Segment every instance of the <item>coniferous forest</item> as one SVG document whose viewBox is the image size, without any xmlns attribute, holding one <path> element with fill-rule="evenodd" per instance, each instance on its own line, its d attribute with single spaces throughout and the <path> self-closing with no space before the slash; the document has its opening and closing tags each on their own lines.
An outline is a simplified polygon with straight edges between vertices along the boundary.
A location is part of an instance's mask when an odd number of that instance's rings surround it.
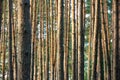
<svg viewBox="0 0 120 80">
<path fill-rule="evenodd" d="M 120 80 L 120 0 L 0 0 L 0 80 Z"/>
</svg>

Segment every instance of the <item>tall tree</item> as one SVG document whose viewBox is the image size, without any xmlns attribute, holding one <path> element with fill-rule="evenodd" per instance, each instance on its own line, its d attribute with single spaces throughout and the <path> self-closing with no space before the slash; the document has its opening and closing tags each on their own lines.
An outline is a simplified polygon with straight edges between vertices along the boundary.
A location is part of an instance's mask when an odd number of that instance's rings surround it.
<svg viewBox="0 0 120 80">
<path fill-rule="evenodd" d="M 64 42 L 64 37 L 63 39 L 64 35 L 64 0 L 58 0 L 58 30 L 57 34 L 58 40 L 58 48 L 57 52 L 58 50 L 57 59 L 57 69 L 58 75 L 57 73 L 58 78 L 56 79 L 60 80 L 64 80 L 64 64 L 63 66 L 64 62 L 63 63 L 64 55 L 64 44 L 63 46 Z"/>
<path fill-rule="evenodd" d="M 51 31 L 50 29 L 51 33 L 51 47 L 50 58 L 51 66 L 50 64 L 51 70 L 51 77 L 50 75 L 51 79 L 52 80 L 54 80 L 54 66 L 53 65 L 54 55 L 53 50 L 54 52 L 54 36 L 53 23 L 53 15 L 54 17 L 53 12 L 53 0 L 50 0 L 50 21 Z"/>
<path fill-rule="evenodd" d="M 114 0 L 113 3 L 113 13 L 114 11 L 113 16 L 114 16 L 113 19 L 113 31 L 114 31 L 113 35 L 114 33 L 113 38 L 113 80 L 119 80 L 120 78 L 119 73 L 120 75 L 120 61 L 119 63 L 120 59 L 120 40 L 119 36 L 120 38 L 119 32 L 120 34 L 120 19 L 119 21 L 120 17 L 120 10 L 119 12 L 120 8 L 120 4 L 119 6 L 120 0 Z"/>
<path fill-rule="evenodd" d="M 13 43 L 12 41 L 13 45 L 13 59 L 12 57 L 13 61 L 13 70 L 14 80 L 17 80 L 17 70 L 18 72 L 17 67 L 17 36 L 16 38 L 17 32 L 17 28 L 19 28 L 15 26 L 17 26 L 17 9 L 15 8 L 13 13 L 14 15 L 13 16 L 13 20 L 11 21 L 13 21 L 12 34 L 12 39 Z M 14 1 L 15 6 L 17 6 L 17 1 L 15 0 Z"/>
<path fill-rule="evenodd" d="M 42 13 L 43 9 L 43 0 L 40 0 L 40 40 L 39 41 L 40 45 L 39 43 L 40 47 L 40 53 L 39 58 L 40 60 L 39 65 L 40 63 L 39 67 L 40 65 L 40 70 L 39 68 L 40 72 L 39 70 L 40 74 L 39 73 L 40 80 L 44 79 L 43 78 L 43 71 L 42 73 L 43 69 L 43 65 L 42 67 L 43 61 L 43 52 L 42 54 L 43 51 L 42 46 L 43 48 L 42 42 L 43 34 L 42 36 L 43 32 L 43 11 Z"/>
<path fill-rule="evenodd" d="M 31 52 L 31 80 L 33 80 L 34 74 L 34 61 L 35 63 L 34 59 L 34 55 L 36 51 L 35 52 L 36 45 L 35 40 L 36 42 L 36 29 L 37 21 L 36 23 L 37 10 L 37 0 L 34 0 L 33 9 L 34 7 L 33 11 L 34 9 L 33 14 L 35 16 L 31 17 L 32 19 L 31 18 L 32 23 L 31 27 L 32 25 L 32 45 L 31 49 L 32 47 Z M 32 14 L 32 13 L 31 12 L 31 14 Z"/>
<path fill-rule="evenodd" d="M 5 61 L 6 57 L 6 41 L 5 30 L 6 26 L 5 28 L 6 24 L 6 14 L 5 10 L 7 9 L 7 5 L 5 4 L 3 6 L 4 11 L 3 12 L 4 14 L 3 15 L 2 28 L 1 26 L 2 30 L 1 33 L 1 37 L 2 51 L 2 80 L 5 80 L 5 67 L 6 65 L 5 63 L 6 59 Z M 8 2 L 5 0 L 4 3 L 6 3 Z"/>
<path fill-rule="evenodd" d="M 100 0 L 96 0 L 95 7 L 95 13 L 96 11 L 95 16 L 95 21 L 94 28 L 94 32 L 93 43 L 94 41 L 93 46 L 93 66 L 92 71 L 93 69 L 92 73 L 93 71 L 92 76 L 92 80 L 97 80 L 97 72 L 96 70 L 97 66 L 96 68 L 97 64 L 97 53 L 99 52 L 97 52 L 98 38 L 98 32 L 100 25 L 99 27 L 100 15 L 99 16 L 100 11 L 99 8 L 100 10 Z"/>
<path fill-rule="evenodd" d="M 99 22 L 100 27 L 99 28 L 98 42 L 98 72 L 99 76 L 98 74 L 98 80 L 104 80 L 104 68 L 103 66 L 104 62 L 103 64 L 104 59 L 103 61 L 103 56 L 102 43 L 102 37 L 101 28 L 102 24 L 101 26 Z M 101 1 L 102 0 L 100 0 L 100 1 Z"/>
<path fill-rule="evenodd" d="M 76 77 L 74 76 L 76 75 L 75 70 L 75 62 L 76 48 L 76 42 L 75 29 L 75 0 L 71 0 L 72 8 L 71 6 L 72 10 L 72 79 L 75 80 Z"/>
<path fill-rule="evenodd" d="M 49 35 L 48 22 L 48 13 L 49 15 L 48 10 L 48 6 L 49 8 L 48 4 L 47 6 L 48 2 L 49 1 L 45 0 L 45 4 L 46 12 L 46 70 L 45 74 L 46 72 L 45 78 L 46 76 L 45 80 L 49 80 Z"/>
<path fill-rule="evenodd" d="M 75 34 L 76 38 L 76 48 L 75 61 L 75 71 L 77 71 L 75 76 L 76 78 L 76 80 L 78 80 L 78 44 L 77 46 L 78 42 L 78 23 L 79 25 L 78 17 L 79 19 L 78 15 L 79 17 L 78 13 L 79 15 L 78 10 L 79 12 L 78 5 L 79 7 L 78 2 L 78 0 L 75 0 L 76 5 L 75 8 L 75 15 L 76 13 L 75 18 L 76 16 L 75 20 L 75 24 L 76 28 L 75 27 L 75 32 L 76 36 Z"/>
<path fill-rule="evenodd" d="M 79 15 L 78 22 L 79 20 L 78 27 L 79 25 L 78 30 L 78 80 L 84 80 L 84 15 L 85 15 L 84 11 L 83 7 L 84 9 L 84 1 L 83 0 L 79 1 L 78 5 L 79 4 L 78 8 L 79 10 Z"/>
<path fill-rule="evenodd" d="M 53 61 L 54 69 L 54 79 L 56 80 L 57 78 L 57 32 L 56 27 L 57 29 L 57 25 L 58 21 L 57 23 L 58 17 L 57 14 L 58 16 L 58 0 L 56 0 L 55 3 L 55 8 L 54 6 L 55 12 L 55 17 L 54 15 L 55 20 L 54 18 L 54 23 L 55 23 L 57 24 L 54 24 L 54 63 Z"/>
<path fill-rule="evenodd" d="M 90 15 L 91 15 L 90 19 L 90 23 L 89 34 L 89 46 L 88 59 L 88 80 L 91 80 L 91 76 L 92 68 L 91 70 L 92 64 L 91 66 L 92 60 L 92 53 L 91 55 L 92 51 L 92 45 L 93 41 L 92 43 L 93 33 L 94 25 L 94 21 L 95 15 L 94 17 L 95 12 L 94 8 L 95 10 L 95 1 L 93 0 L 91 0 L 90 4 L 91 3 L 90 11 L 91 9 Z"/>
<path fill-rule="evenodd" d="M 12 25 L 13 27 L 12 22 L 12 0 L 9 0 L 9 76 L 10 80 L 13 80 L 13 71 L 12 58 Z"/>
<path fill-rule="evenodd" d="M 70 0 L 66 0 L 66 2 L 65 6 L 66 4 L 65 9 L 65 15 L 66 13 L 65 18 L 65 27 L 64 31 L 65 29 L 64 38 L 65 36 L 64 41 L 65 46 L 64 49 L 64 73 L 65 77 L 64 75 L 64 80 L 68 80 L 69 78 L 68 74 L 68 70 L 69 56 L 69 40 L 70 42 L 69 38 L 70 34 L 69 36 L 70 30 L 70 23 L 69 25 L 70 21 L 70 9 L 69 11 L 70 7 Z"/>
<path fill-rule="evenodd" d="M 1 37 L 3 38 L 1 38 L 2 44 L 2 79 L 5 80 L 5 63 L 6 59 L 5 61 L 6 56 L 5 52 L 6 53 L 5 38 L 5 27 L 1 27 L 3 28 L 2 31 Z M 4 12 L 3 23 L 2 25 L 5 26 L 5 19 L 6 21 L 5 17 L 5 13 Z M 4 5 L 4 7 L 5 7 L 5 6 Z"/>
<path fill-rule="evenodd" d="M 30 16 L 30 1 L 28 0 L 19 0 L 18 3 L 18 36 L 19 34 L 18 39 L 18 80 L 30 80 L 30 71 L 31 55 L 31 31 Z"/>
<path fill-rule="evenodd" d="M 103 27 L 103 31 L 104 35 L 103 35 L 105 42 L 105 50 L 106 58 L 107 66 L 106 64 L 107 68 L 107 76 L 109 80 L 111 80 L 111 68 L 110 55 L 110 49 L 109 51 L 110 47 L 109 35 L 108 31 L 109 33 L 109 29 L 108 18 L 108 11 L 107 13 L 108 9 L 107 4 L 107 0 L 103 0 L 104 4 L 103 9 L 103 22 L 104 26 Z"/>
</svg>

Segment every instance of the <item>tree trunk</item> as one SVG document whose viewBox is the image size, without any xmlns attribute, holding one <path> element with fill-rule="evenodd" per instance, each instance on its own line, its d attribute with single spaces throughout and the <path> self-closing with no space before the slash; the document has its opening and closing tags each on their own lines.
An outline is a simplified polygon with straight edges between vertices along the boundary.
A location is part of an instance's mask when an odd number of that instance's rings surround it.
<svg viewBox="0 0 120 80">
<path fill-rule="evenodd" d="M 43 53 L 42 48 L 43 46 L 42 43 L 43 34 L 42 36 L 43 32 L 42 29 L 43 31 L 43 14 L 42 16 L 43 7 L 42 9 L 43 3 L 42 5 L 43 0 L 40 0 L 40 40 L 39 41 L 40 45 L 39 43 L 40 49 L 39 47 L 40 51 L 40 56 L 39 54 L 40 63 L 39 61 L 40 66 L 39 64 L 40 68 L 39 71 L 40 69 L 39 74 L 40 72 L 39 76 L 40 80 L 43 80 L 43 65 L 42 67 L 43 61 L 43 55 L 42 51 Z"/>
<path fill-rule="evenodd" d="M 53 12 L 53 0 L 50 0 L 50 21 L 51 31 L 50 29 L 51 33 L 51 47 L 50 58 L 51 66 L 50 64 L 51 70 L 51 79 L 49 80 L 54 80 L 54 68 L 53 64 L 54 56 L 54 37 L 53 24 L 53 15 L 54 17 Z"/>
<path fill-rule="evenodd" d="M 48 5 L 46 4 L 48 4 L 47 0 L 45 0 L 46 10 L 46 70 L 45 74 L 46 72 L 45 79 L 45 80 L 49 80 L 49 35 L 48 22 Z"/>
<path fill-rule="evenodd" d="M 107 0 L 104 0 L 103 13 L 103 20 L 104 24 L 103 22 L 104 26 L 103 25 L 104 30 L 103 28 L 104 34 L 105 44 L 106 54 L 105 52 L 106 56 L 107 66 L 106 64 L 107 68 L 107 76 L 108 80 L 111 80 L 111 63 L 110 60 L 111 62 L 110 57 L 110 49 L 109 51 L 110 47 L 109 43 L 110 44 L 109 39 L 109 35 L 108 31 L 109 33 L 108 26 L 109 28 L 108 21 L 108 14 L 107 10 L 108 12 L 107 4 Z"/>
<path fill-rule="evenodd" d="M 6 53 L 5 55 L 6 51 L 5 40 L 5 28 L 4 26 L 2 30 L 2 36 L 1 34 L 2 39 L 1 37 L 2 41 L 2 80 L 5 80 L 5 63 L 6 59 L 5 61 L 6 57 Z M 5 13 L 4 15 L 4 18 L 3 21 L 4 19 L 3 24 L 5 26 Z"/>
<path fill-rule="evenodd" d="M 91 0 L 91 10 L 90 8 L 91 12 L 90 11 L 91 15 L 90 20 L 91 23 L 90 24 L 91 26 L 89 30 L 89 47 L 88 60 L 88 80 L 92 80 L 91 79 L 92 74 L 91 76 L 92 72 L 92 68 L 91 70 L 92 66 L 91 63 L 92 65 L 92 49 L 93 41 L 92 43 L 93 34 L 94 30 L 93 32 L 94 26 L 95 18 L 94 14 L 95 16 L 95 9 L 94 11 L 95 7 L 95 1 L 93 0 Z"/>
<path fill-rule="evenodd" d="M 14 64 L 14 69 L 13 70 L 14 76 L 14 80 L 17 80 L 18 78 L 17 79 L 18 75 L 17 77 L 18 71 L 17 73 L 18 69 L 17 66 L 18 68 L 17 63 L 17 36 L 16 38 L 17 34 L 18 30 L 17 32 L 18 27 L 16 27 L 17 25 L 17 10 L 14 10 L 14 15 L 13 19 L 14 19 L 13 25 L 14 25 L 12 29 L 13 29 L 13 37 L 12 35 L 13 39 L 12 42 L 13 40 L 13 48 L 14 58 L 13 56 L 14 62 L 13 60 Z M 17 6 L 17 2 L 18 1 L 14 0 L 15 2 L 14 1 L 15 5 L 16 6 Z"/>
<path fill-rule="evenodd" d="M 57 34 L 58 40 L 58 47 L 57 51 L 58 49 L 57 58 L 57 74 L 58 72 L 57 76 L 58 76 L 57 80 L 64 80 L 64 61 L 63 63 L 64 55 L 64 37 L 63 39 L 64 35 L 64 3 L 63 5 L 64 1 L 65 0 L 58 0 L 58 30 Z"/>
<path fill-rule="evenodd" d="M 114 17 L 113 22 L 114 23 L 113 28 L 114 32 L 113 35 L 114 33 L 113 38 L 113 45 L 114 43 L 113 47 L 114 45 L 113 50 L 113 80 L 119 80 L 120 78 L 120 74 L 119 76 L 120 72 L 120 61 L 119 63 L 120 59 L 120 40 L 119 36 L 120 38 L 119 32 L 120 34 L 120 19 L 119 21 L 120 17 L 120 4 L 119 6 L 120 0 L 114 0 L 113 3 L 113 8 L 114 12 L 113 10 L 114 13 L 113 14 L 114 16 L 113 19 Z"/>
<path fill-rule="evenodd" d="M 65 30 L 64 28 L 65 31 L 64 38 L 65 36 L 64 41 L 65 45 L 64 50 L 64 73 L 65 77 L 64 75 L 64 80 L 68 80 L 69 78 L 68 73 L 68 69 L 69 65 L 68 67 L 69 59 L 69 33 L 70 29 L 69 20 L 70 22 L 69 15 L 70 1 L 68 0 L 66 2 L 65 12 L 66 10 L 65 15 L 66 13 L 65 18 Z"/>
<path fill-rule="evenodd" d="M 33 14 L 35 16 L 33 16 L 31 20 L 32 20 L 32 45 L 31 49 L 32 47 L 31 54 L 31 74 L 30 72 L 31 76 L 31 80 L 33 80 L 34 74 L 34 61 L 35 63 L 34 58 L 35 56 L 34 55 L 36 51 L 35 50 L 36 45 L 35 40 L 36 42 L 35 38 L 36 40 L 36 31 L 37 21 L 37 17 L 36 19 L 37 15 L 37 0 L 34 0 L 33 5 L 33 9 L 34 7 L 33 11 L 34 9 Z M 32 13 L 31 12 L 31 14 L 32 14 Z"/>
<path fill-rule="evenodd" d="M 103 63 L 104 65 L 103 61 L 103 57 L 102 44 L 102 37 L 101 30 L 101 26 L 100 26 L 99 30 L 99 34 L 98 37 L 99 35 L 98 42 L 98 60 L 99 58 L 98 65 L 99 63 L 98 67 L 99 65 L 99 72 L 98 70 L 99 76 L 98 80 L 104 80 L 104 68 Z"/>
<path fill-rule="evenodd" d="M 8 31 L 9 35 L 9 79 L 12 80 L 13 80 L 13 71 L 12 58 L 12 25 L 13 27 L 12 22 L 12 0 L 9 0 L 9 33 Z"/>
<path fill-rule="evenodd" d="M 19 34 L 18 39 L 18 80 L 30 80 L 30 71 L 31 55 L 31 32 L 30 17 L 30 1 L 28 0 L 19 0 L 18 3 L 18 22 L 19 20 L 18 25 L 18 36 Z"/>
<path fill-rule="evenodd" d="M 100 0 L 96 0 L 95 9 L 95 13 L 96 11 L 95 16 L 95 21 L 94 28 L 94 32 L 93 43 L 94 41 L 93 46 L 93 66 L 92 70 L 93 70 L 92 76 L 92 80 L 97 80 L 97 70 L 96 72 L 97 64 L 97 53 L 99 52 L 97 52 L 98 38 L 98 32 L 100 25 L 99 27 L 100 14 L 99 16 L 100 10 Z"/>
<path fill-rule="evenodd" d="M 13 38 L 12 42 L 13 40 L 13 54 L 14 52 L 13 60 L 14 66 L 13 64 L 14 67 L 13 68 L 14 80 L 17 80 L 17 52 L 16 48 L 17 50 L 16 45 L 16 36 L 15 38 L 16 34 L 15 34 L 17 29 L 15 28 L 16 26 L 16 16 L 14 19 L 14 24 L 12 25 L 14 25 L 12 29 L 14 30 L 12 30 L 13 32 L 12 36 L 13 34 L 12 38 L 13 36 L 12 40 Z M 15 12 L 15 14 L 16 14 L 16 13 Z"/>
<path fill-rule="evenodd" d="M 84 11 L 83 7 L 84 9 L 83 0 L 79 1 L 79 7 L 78 5 L 79 13 L 78 11 L 79 15 L 78 22 L 79 20 L 78 27 L 79 25 L 78 30 L 78 80 L 84 80 L 84 27 L 85 29 L 84 24 L 84 20 L 85 22 L 84 17 L 85 14 Z"/>
<path fill-rule="evenodd" d="M 37 61 L 38 57 L 37 58 L 38 54 L 38 47 L 37 43 L 38 43 L 36 36 L 35 38 L 35 56 L 34 54 L 35 60 L 35 61 L 34 65 L 35 63 L 34 68 L 34 74 L 33 78 L 35 79 L 32 80 L 37 80 L 37 74 L 38 70 L 37 72 L 38 64 L 37 66 L 38 62 L 38 59 Z M 36 20 L 37 20 L 37 19 L 36 18 Z"/>
<path fill-rule="evenodd" d="M 76 73 L 74 72 L 76 72 L 75 69 L 75 62 L 76 48 L 76 42 L 75 29 L 75 0 L 73 0 L 71 1 L 72 5 L 72 79 L 75 80 L 76 76 L 75 78 Z"/>
</svg>

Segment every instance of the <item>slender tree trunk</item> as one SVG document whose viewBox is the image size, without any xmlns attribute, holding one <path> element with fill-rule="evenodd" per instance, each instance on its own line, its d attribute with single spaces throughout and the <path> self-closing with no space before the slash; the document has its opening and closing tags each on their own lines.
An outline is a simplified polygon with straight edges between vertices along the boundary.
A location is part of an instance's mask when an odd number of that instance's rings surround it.
<svg viewBox="0 0 120 80">
<path fill-rule="evenodd" d="M 83 0 L 79 1 L 78 3 L 79 7 L 78 5 L 79 13 L 79 15 L 78 22 L 79 20 L 78 27 L 79 25 L 78 30 L 78 80 L 84 80 L 84 16 L 83 18 L 84 14 L 84 11 L 83 13 L 84 9 L 82 8 L 84 8 L 83 4 Z"/>
<path fill-rule="evenodd" d="M 54 43 L 55 47 L 54 45 L 54 72 L 55 70 L 54 75 L 54 79 L 57 80 L 57 30 L 54 30 L 54 41 L 55 39 Z M 55 3 L 55 24 L 56 22 L 55 27 L 56 28 L 57 28 L 58 18 L 58 0 L 56 0 Z"/>
<path fill-rule="evenodd" d="M 113 11 L 114 9 L 113 13 L 114 11 L 113 16 L 114 16 L 113 19 L 114 17 L 113 21 L 114 25 L 113 26 L 114 33 L 112 34 L 114 34 L 113 39 L 113 45 L 114 43 L 113 47 L 114 45 L 113 50 L 113 80 L 119 80 L 120 78 L 120 74 L 119 76 L 120 72 L 120 61 L 119 63 L 120 59 L 120 48 L 119 50 L 120 46 L 120 42 L 119 44 L 120 41 L 119 36 L 120 38 L 119 32 L 120 34 L 120 28 L 119 30 L 120 26 L 120 19 L 119 21 L 120 15 L 120 11 L 119 13 L 120 9 L 120 4 L 119 6 L 120 0 L 114 0 L 113 3 Z"/>
<path fill-rule="evenodd" d="M 104 0 L 104 13 L 105 19 L 106 29 L 108 42 L 108 51 L 109 53 L 108 54 L 110 55 L 110 35 L 109 30 L 110 32 L 109 28 L 109 24 L 108 13 L 108 1 L 106 0 Z M 110 65 L 110 67 L 111 67 L 111 66 Z"/>
<path fill-rule="evenodd" d="M 16 36 L 15 38 L 16 34 L 15 36 L 16 31 L 16 27 L 15 29 L 16 23 L 15 24 L 16 20 L 15 22 L 16 18 L 15 16 L 14 20 L 13 29 L 12 27 L 13 31 L 12 29 L 13 33 L 13 37 L 12 35 L 13 39 L 13 49 L 14 57 L 13 55 L 14 61 L 13 60 L 14 64 L 14 72 L 13 70 L 14 76 L 14 80 L 17 80 L 17 56 L 16 43 Z M 16 14 L 16 13 L 15 12 L 15 14 Z"/>
<path fill-rule="evenodd" d="M 75 0 L 73 0 L 71 1 L 72 5 L 72 79 L 75 80 L 76 77 L 74 76 L 76 75 L 75 70 L 75 62 L 76 48 L 76 42 L 75 29 Z"/>
<path fill-rule="evenodd" d="M 3 17 L 2 25 L 0 26 L 2 26 L 1 29 L 1 40 L 2 44 L 1 42 L 2 46 L 2 80 L 5 80 L 5 63 L 6 59 L 5 61 L 6 57 L 6 53 L 5 55 L 6 51 L 6 49 L 5 42 L 6 44 L 5 37 L 5 30 L 6 26 L 5 28 L 6 23 L 5 25 L 6 21 L 6 17 L 4 16 L 6 16 L 6 12 L 4 11 L 2 12 L 4 12 Z M 4 4 L 3 7 L 3 9 L 6 10 L 6 4 Z M 4 3 L 8 1 L 5 0 L 4 2 Z"/>
<path fill-rule="evenodd" d="M 41 5 L 40 10 L 40 80 L 42 80 L 46 77 L 44 76 L 45 74 L 44 75 L 45 71 L 44 72 L 45 68 L 44 63 L 45 65 L 44 60 L 45 52 L 44 48 L 45 50 L 44 41 L 44 1 L 42 0 L 40 2 L 40 7 Z"/>
<path fill-rule="evenodd" d="M 67 30 L 68 30 L 67 33 L 68 37 L 67 35 L 67 42 L 68 54 L 68 62 L 69 60 L 69 56 L 70 50 L 69 52 L 70 42 L 70 34 L 71 36 L 70 31 L 70 8 L 71 0 L 69 0 L 68 3 L 68 20 L 67 27 L 68 25 Z M 69 61 L 67 67 L 68 65 L 68 72 L 66 73 L 69 80 Z"/>
<path fill-rule="evenodd" d="M 49 35 L 48 22 L 48 13 L 49 15 L 48 10 L 48 5 L 46 4 L 48 4 L 47 0 L 46 1 L 45 3 L 46 7 L 46 72 L 45 72 L 46 74 L 45 78 L 46 76 L 45 80 L 49 80 Z"/>
<path fill-rule="evenodd" d="M 36 15 L 37 17 L 37 0 L 34 0 L 33 5 L 33 11 L 34 9 L 33 13 L 34 17 L 33 15 L 33 19 L 31 19 L 32 21 L 32 45 L 31 49 L 32 47 L 31 54 L 31 74 L 30 72 L 31 76 L 31 80 L 33 80 L 34 74 L 34 61 L 35 63 L 34 58 L 35 56 L 34 55 L 36 51 L 35 50 L 36 45 L 35 47 L 36 43 L 35 44 L 36 35 L 36 29 L 37 23 L 36 19 L 37 21 Z"/>
<path fill-rule="evenodd" d="M 88 80 L 92 80 L 91 79 L 92 74 L 91 76 L 92 68 L 91 70 L 92 67 L 92 53 L 91 55 L 92 51 L 92 45 L 93 41 L 92 43 L 93 34 L 94 22 L 95 18 L 94 20 L 95 16 L 94 18 L 95 10 L 94 11 L 95 7 L 95 3 L 94 0 L 91 0 L 91 10 L 90 8 L 91 12 L 91 21 L 90 19 L 91 23 L 90 24 L 91 26 L 89 30 L 89 47 L 88 60 Z"/>
<path fill-rule="evenodd" d="M 51 80 L 54 80 L 54 68 L 53 64 L 54 56 L 54 51 L 53 53 L 54 49 L 54 37 L 53 24 L 53 15 L 54 17 L 53 12 L 53 0 L 50 0 L 50 19 L 51 33 L 51 51 L 50 56 L 51 54 L 50 58 L 51 62 L 50 60 L 51 64 L 50 66 L 51 68 Z"/>
<path fill-rule="evenodd" d="M 42 7 L 43 3 L 42 5 L 43 0 L 40 0 L 40 40 L 39 41 L 40 45 L 39 43 L 40 47 L 39 50 L 40 48 L 40 56 L 39 54 L 40 63 L 39 61 L 40 66 L 39 64 L 40 68 L 39 70 L 41 71 L 39 71 L 40 75 L 39 73 L 40 80 L 43 80 L 43 71 L 42 73 L 43 69 L 43 65 L 42 67 L 43 61 L 42 62 L 43 58 L 43 55 L 42 50 L 43 44 L 42 46 L 42 41 L 43 35 L 42 37 L 43 24 L 43 23 L 42 10 L 43 12 L 42 8 L 43 9 Z"/>
<path fill-rule="evenodd" d="M 78 22 L 79 24 L 78 17 L 78 13 L 79 15 L 78 10 L 79 10 L 78 7 L 78 0 L 75 0 L 75 5 L 76 3 L 75 8 L 75 15 L 76 13 L 75 18 L 75 32 L 76 36 L 75 34 L 76 40 L 75 38 L 76 42 L 75 40 L 76 44 L 76 48 L 75 61 L 75 68 L 76 74 L 75 75 L 75 79 L 78 80 L 78 44 L 77 46 L 78 42 Z"/>
<path fill-rule="evenodd" d="M 18 25 L 18 36 L 19 34 L 18 39 L 18 80 L 30 80 L 30 71 L 31 55 L 31 32 L 30 17 L 30 2 L 31 1 L 27 0 L 22 1 L 24 0 L 19 0 L 18 3 L 18 22 L 19 20 Z"/>
<path fill-rule="evenodd" d="M 65 17 L 66 21 L 65 19 L 65 30 L 64 28 L 65 32 L 64 37 L 65 37 L 64 41 L 65 45 L 64 50 L 64 73 L 65 77 L 64 75 L 64 80 L 68 80 L 69 79 L 68 74 L 68 63 L 69 57 L 68 59 L 69 55 L 69 28 L 70 30 L 69 21 L 69 10 L 68 10 L 70 6 L 70 1 L 68 0 L 66 1 L 66 5 L 65 12 L 66 10 L 65 15 L 66 13 Z"/>
<path fill-rule="evenodd" d="M 107 76 L 108 80 L 111 80 L 111 64 L 110 60 L 111 62 L 110 57 L 110 53 L 109 48 L 110 50 L 109 42 L 110 44 L 109 40 L 109 36 L 108 31 L 109 33 L 108 26 L 109 26 L 108 23 L 108 14 L 107 10 L 108 12 L 107 5 L 107 0 L 104 0 L 103 13 L 103 17 L 104 27 L 103 25 L 104 29 L 103 28 L 104 32 L 104 36 L 105 38 L 104 37 L 105 41 L 106 54 L 105 52 L 106 56 L 107 66 L 106 64 L 107 68 Z"/>
<path fill-rule="evenodd" d="M 4 15 L 3 24 L 4 28 L 3 26 L 2 29 L 3 27 L 2 32 L 1 38 L 2 36 L 1 40 L 2 38 L 2 55 L 3 53 L 2 58 L 2 80 L 5 80 L 5 63 L 6 59 L 5 61 L 6 57 L 6 54 L 5 56 L 6 51 L 5 40 L 5 12 Z"/>
<path fill-rule="evenodd" d="M 108 21 L 107 8 L 107 3 L 106 5 L 107 1 L 106 0 L 104 1 L 104 5 L 103 6 L 103 1 L 101 0 L 101 13 L 102 11 L 101 15 L 102 25 L 102 29 L 103 33 L 102 31 L 103 35 L 102 33 L 103 37 L 103 43 L 105 46 L 104 47 L 106 48 L 103 49 L 105 53 L 104 52 L 105 62 L 105 66 L 104 64 L 105 68 L 105 79 L 107 80 L 111 80 L 111 68 L 110 55 L 110 50 L 109 50 L 110 48 L 109 43 L 110 45 L 108 34 L 109 36 L 108 31 L 109 33 L 108 28 Z"/>
<path fill-rule="evenodd" d="M 99 73 L 98 71 L 99 75 L 99 80 L 104 80 L 104 64 L 103 66 L 104 62 L 103 64 L 103 58 L 102 45 L 102 38 L 101 31 L 101 27 L 99 28 L 99 32 L 98 45 L 98 55 L 99 63 L 98 61 L 99 65 L 98 64 L 99 68 Z"/>
<path fill-rule="evenodd" d="M 12 58 L 12 0 L 9 0 L 9 76 L 10 80 L 13 80 L 13 71 Z"/>
<path fill-rule="evenodd" d="M 58 30 L 57 34 L 58 40 L 58 47 L 57 52 L 58 50 L 57 57 L 57 71 L 58 75 L 57 73 L 58 77 L 57 80 L 64 80 L 64 61 L 63 63 L 64 55 L 64 37 L 63 39 L 64 35 L 64 3 L 63 5 L 64 1 L 65 0 L 58 0 Z"/>
<path fill-rule="evenodd" d="M 54 48 L 54 52 L 53 50 L 54 56 L 53 55 L 54 59 L 53 57 L 53 62 L 54 74 L 54 80 L 56 80 L 56 76 L 57 78 L 56 74 L 57 68 L 56 70 L 57 64 L 56 66 L 57 58 L 57 29 L 56 31 L 57 25 L 57 15 L 56 17 L 57 13 L 58 9 L 57 11 L 58 8 L 57 7 L 57 0 L 52 2 L 54 3 L 53 10 L 55 13 L 53 17 L 53 23 L 56 23 L 54 24 L 53 24 L 53 28 L 54 32 L 53 30 L 54 42 L 53 40 Z"/>
<path fill-rule="evenodd" d="M 100 0 L 100 4 L 101 16 L 101 21 L 102 25 L 101 23 L 102 35 L 102 39 L 103 37 L 102 42 L 103 51 L 103 55 L 104 59 L 103 57 L 104 61 L 104 80 L 107 80 L 108 78 L 107 74 L 108 76 L 107 69 L 107 57 L 106 59 L 107 54 L 106 56 L 107 53 L 106 40 L 105 34 L 106 35 L 105 31 L 106 27 L 105 29 L 105 23 L 104 25 L 105 21 L 104 18 L 105 20 L 104 15 L 104 11 L 103 4 L 103 0 Z"/>
<path fill-rule="evenodd" d="M 17 34 L 17 31 L 18 33 L 17 28 L 19 28 L 15 26 L 17 26 L 17 10 L 13 10 L 15 11 L 14 14 L 14 19 L 13 17 L 14 21 L 14 25 L 12 29 L 13 29 L 13 37 L 12 35 L 13 39 L 13 43 L 14 55 L 14 80 L 18 80 L 17 76 L 18 77 L 17 75 L 19 73 L 17 72 L 18 70 L 17 66 L 18 68 L 17 63 L 17 36 L 16 38 Z M 17 2 L 18 1 L 14 0 L 15 6 L 17 6 Z"/>
<path fill-rule="evenodd" d="M 100 0 L 96 0 L 95 4 L 96 2 L 95 7 L 95 13 L 96 11 L 95 15 L 95 19 L 94 32 L 93 43 L 94 41 L 93 46 L 93 56 L 94 54 L 93 59 L 93 66 L 92 70 L 93 70 L 92 76 L 92 80 L 97 80 L 97 73 L 96 69 L 97 65 L 97 52 L 98 38 L 98 32 L 100 25 L 99 27 L 100 14 L 99 16 L 100 11 L 99 8 L 100 10 Z"/>
<path fill-rule="evenodd" d="M 88 53 L 88 80 L 91 80 L 91 69 L 92 65 L 91 67 L 92 57 L 91 50 L 92 42 L 91 44 L 92 40 L 92 27 L 90 27 L 89 30 L 89 43 L 88 50 L 89 48 Z"/>
</svg>

